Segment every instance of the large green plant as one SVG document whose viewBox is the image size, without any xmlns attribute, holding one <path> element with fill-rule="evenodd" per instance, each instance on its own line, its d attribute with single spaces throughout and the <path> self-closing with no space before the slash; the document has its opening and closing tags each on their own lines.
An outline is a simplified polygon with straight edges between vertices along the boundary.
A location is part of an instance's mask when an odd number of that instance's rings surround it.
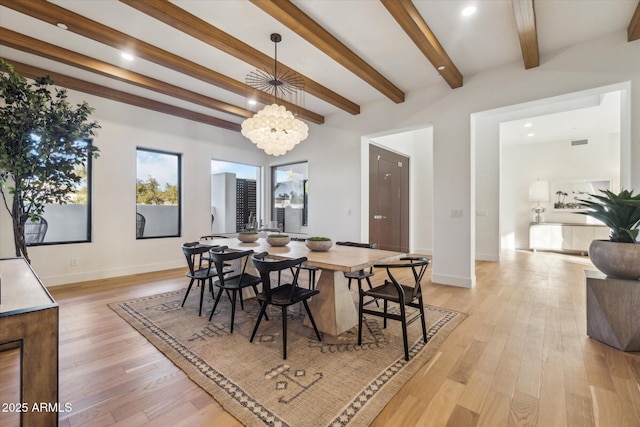
<svg viewBox="0 0 640 427">
<path fill-rule="evenodd" d="M 55 89 L 53 94 L 48 87 L 54 83 L 49 76 L 37 78 L 32 85 L 0 57 L 0 191 L 6 208 L 12 218 L 16 256 L 23 256 L 30 262 L 24 236 L 25 223 L 29 220 L 37 220 L 42 214 L 47 203 L 68 203 L 82 177 L 77 173 L 87 162 L 90 156 L 97 157 L 98 147 L 85 142 L 99 126 L 96 122 L 89 122 L 88 118 L 93 109 L 85 102 L 74 107 L 68 103 L 66 89 Z"/>
<path fill-rule="evenodd" d="M 600 190 L 604 195 L 590 194 L 591 199 L 580 199 L 579 201 L 590 210 L 581 212 L 578 213 L 593 217 L 601 221 L 611 229 L 610 241 L 614 242 L 635 243 L 639 233 L 638 226 L 640 226 L 640 194 L 634 196 L 633 191 L 622 190 L 618 195 L 608 190 Z"/>
</svg>

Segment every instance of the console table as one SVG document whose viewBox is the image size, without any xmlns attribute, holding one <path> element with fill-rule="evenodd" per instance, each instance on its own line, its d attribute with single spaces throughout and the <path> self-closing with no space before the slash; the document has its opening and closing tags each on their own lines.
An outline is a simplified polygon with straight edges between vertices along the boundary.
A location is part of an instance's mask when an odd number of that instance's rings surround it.
<svg viewBox="0 0 640 427">
<path fill-rule="evenodd" d="M 529 249 L 534 250 L 567 251 L 578 252 L 584 254 L 588 253 L 589 246 L 593 240 L 608 240 L 610 231 L 608 227 L 603 225 L 584 224 L 574 223 L 531 223 L 529 227 Z"/>
<path fill-rule="evenodd" d="M 20 415 L 20 423 L 24 426 L 58 426 L 58 305 L 48 292 L 28 263 L 22 258 L 0 259 L 0 350 L 20 349 L 20 396 L 19 407 L 12 406 Z"/>
</svg>

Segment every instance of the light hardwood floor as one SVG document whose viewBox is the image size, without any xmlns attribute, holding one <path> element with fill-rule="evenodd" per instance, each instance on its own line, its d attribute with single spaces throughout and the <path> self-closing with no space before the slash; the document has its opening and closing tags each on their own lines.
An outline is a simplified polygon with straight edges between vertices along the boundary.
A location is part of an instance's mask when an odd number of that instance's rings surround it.
<svg viewBox="0 0 640 427">
<path fill-rule="evenodd" d="M 477 286 L 472 290 L 432 284 L 428 279 L 424 281 L 425 302 L 469 313 L 469 317 L 450 335 L 433 358 L 401 390 L 376 419 L 373 426 L 544 426 L 640 426 L 640 353 L 624 353 L 586 337 L 584 269 L 593 269 L 587 258 L 549 253 L 522 252 L 504 252 L 501 262 L 478 262 L 477 267 Z M 122 278 L 55 287 L 49 289 L 60 305 L 60 402 L 72 404 L 72 411 L 60 415 L 60 426 L 142 425 L 159 426 L 236 426 L 241 425 L 123 320 L 107 307 L 107 303 L 185 287 L 184 269 Z M 0 371 L 0 380 L 9 381 L 6 372 Z"/>
</svg>

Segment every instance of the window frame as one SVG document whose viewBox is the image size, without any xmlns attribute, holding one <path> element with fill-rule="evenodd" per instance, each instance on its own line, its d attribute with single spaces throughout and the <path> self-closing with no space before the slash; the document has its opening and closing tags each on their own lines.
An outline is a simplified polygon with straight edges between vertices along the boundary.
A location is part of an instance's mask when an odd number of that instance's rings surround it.
<svg viewBox="0 0 640 427">
<path fill-rule="evenodd" d="M 136 146 L 136 166 L 135 197 L 136 200 L 135 205 L 135 212 L 138 213 L 137 193 L 138 171 L 137 162 L 138 156 L 138 152 L 142 151 L 160 154 L 176 156 L 177 160 L 177 213 L 178 217 L 177 218 L 178 223 L 177 226 L 177 234 L 145 236 L 139 237 L 136 234 L 136 240 L 158 239 L 182 237 L 182 158 L 183 154 L 159 149 Z M 136 232 L 134 228 L 134 236 Z"/>
<path fill-rule="evenodd" d="M 93 156 L 89 155 L 86 163 L 87 175 L 87 222 L 86 239 L 42 242 L 40 243 L 30 243 L 25 245 L 30 248 L 34 247 L 73 244 L 84 243 L 92 243 L 92 216 L 93 194 Z M 93 146 L 93 139 L 85 139 L 81 141 Z M 46 220 L 46 209 L 42 215 Z M 69 203 L 61 204 L 59 203 L 55 205 L 63 206 Z"/>
<path fill-rule="evenodd" d="M 273 221 L 277 221 L 277 216 L 275 198 L 275 187 L 277 183 L 277 179 L 276 174 L 278 169 L 286 166 L 295 165 L 306 164 L 307 169 L 306 176 L 302 181 L 303 189 L 302 187 L 303 206 L 301 214 L 301 227 L 308 227 L 308 200 L 309 196 L 308 192 L 309 170 L 309 160 L 301 160 L 275 165 L 271 165 L 270 187 L 270 215 Z M 285 231 L 286 225 L 284 223 L 282 233 L 306 234 L 301 231 L 297 232 L 289 231 Z"/>
</svg>

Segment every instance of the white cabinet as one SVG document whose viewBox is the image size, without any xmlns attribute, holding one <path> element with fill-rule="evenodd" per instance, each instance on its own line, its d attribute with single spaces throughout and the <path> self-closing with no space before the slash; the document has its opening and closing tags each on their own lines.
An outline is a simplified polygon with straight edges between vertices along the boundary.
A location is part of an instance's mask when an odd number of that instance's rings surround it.
<svg viewBox="0 0 640 427">
<path fill-rule="evenodd" d="M 609 230 L 607 226 L 575 224 L 545 223 L 541 224 L 530 224 L 529 243 L 530 249 L 535 250 L 569 251 L 587 253 L 589 246 L 594 239 L 600 239 L 604 240 L 608 239 L 609 234 Z"/>
</svg>

